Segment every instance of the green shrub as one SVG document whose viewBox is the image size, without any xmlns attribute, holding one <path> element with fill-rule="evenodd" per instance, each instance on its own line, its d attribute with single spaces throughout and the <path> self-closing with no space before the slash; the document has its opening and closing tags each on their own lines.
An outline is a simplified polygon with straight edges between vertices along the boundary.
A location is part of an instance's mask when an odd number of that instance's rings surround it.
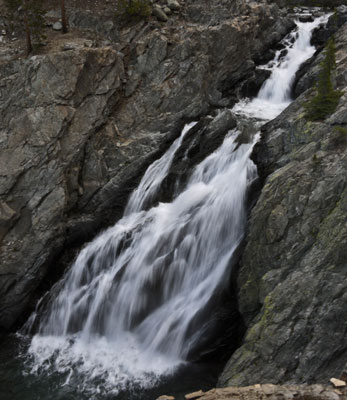
<svg viewBox="0 0 347 400">
<path fill-rule="evenodd" d="M 342 93 L 342 92 L 334 90 L 332 82 L 332 72 L 336 67 L 335 52 L 336 52 L 334 39 L 332 37 L 328 42 L 325 52 L 325 56 L 320 65 L 320 69 L 318 79 L 316 86 L 316 95 L 305 104 L 306 113 L 305 114 L 306 118 L 313 121 L 324 119 L 335 111 Z"/>
<path fill-rule="evenodd" d="M 150 0 L 118 0 L 117 3 L 116 10 L 116 14 L 119 15 L 131 17 L 139 17 L 144 18 L 150 16 L 151 12 L 151 7 L 149 1 Z"/>
<path fill-rule="evenodd" d="M 343 147 L 347 145 L 347 128 L 345 127 L 340 126 L 336 126 L 334 127 L 335 133 L 335 135 L 333 139 L 333 144 L 337 147 Z"/>
</svg>

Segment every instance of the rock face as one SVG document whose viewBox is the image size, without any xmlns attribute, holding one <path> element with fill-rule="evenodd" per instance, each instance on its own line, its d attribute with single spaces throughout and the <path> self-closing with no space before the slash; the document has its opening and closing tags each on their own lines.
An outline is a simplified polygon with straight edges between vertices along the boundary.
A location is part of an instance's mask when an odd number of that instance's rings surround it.
<svg viewBox="0 0 347 400">
<path fill-rule="evenodd" d="M 77 197 L 85 197 L 90 189 L 90 184 L 84 188 L 85 179 L 82 175 L 89 164 L 81 164 L 85 156 L 91 135 L 105 123 L 108 109 L 119 99 L 119 91 L 124 66 L 114 51 L 105 49 L 56 54 L 43 57 L 33 57 L 27 61 L 19 61 L 1 66 L 2 85 L 1 112 L 0 189 L 1 203 L 1 264 L 0 281 L 2 326 L 8 327 L 19 314 L 28 298 L 31 289 L 42 277 L 45 272 L 40 266 L 52 259 L 64 242 L 64 229 L 62 222 L 68 212 L 76 203 Z"/>
<path fill-rule="evenodd" d="M 239 291 L 239 307 L 248 328 L 243 344 L 234 354 L 228 363 L 219 381 L 222 386 L 251 384 L 261 382 L 279 383 L 284 382 L 328 382 L 331 376 L 338 376 L 345 369 L 347 362 L 347 327 L 345 315 L 347 308 L 347 226 L 346 221 L 347 207 L 347 29 L 346 23 L 336 35 L 337 51 L 337 66 L 336 77 L 337 87 L 344 92 L 335 113 L 323 122 L 305 122 L 302 105 L 309 93 L 303 94 L 275 120 L 263 127 L 261 142 L 256 146 L 253 157 L 259 168 L 260 176 L 265 182 L 259 199 L 251 214 L 246 246 L 238 279 Z"/>
<path fill-rule="evenodd" d="M 189 0 L 181 10 L 182 16 L 175 16 L 176 23 L 158 27 L 158 22 L 141 22 L 113 33 L 118 42 L 109 47 L 93 48 L 73 48 L 70 37 L 68 50 L 0 64 L 0 318 L 0 331 L 10 329 L 25 309 L 34 291 L 47 274 L 52 274 L 73 257 L 68 251 L 90 239 L 102 228 L 114 223 L 121 213 L 128 196 L 151 161 L 162 153 L 179 133 L 184 121 L 196 119 L 215 107 L 224 107 L 231 102 L 225 95 L 255 72 L 255 60 L 288 31 L 293 22 L 283 17 L 276 5 L 211 0 L 211 14 L 206 21 L 205 5 Z M 78 13 L 72 15 L 69 25 L 92 28 L 95 18 Z M 96 21 L 95 34 L 102 35 L 104 26 L 109 41 L 114 26 L 102 19 L 102 26 Z"/>
</svg>

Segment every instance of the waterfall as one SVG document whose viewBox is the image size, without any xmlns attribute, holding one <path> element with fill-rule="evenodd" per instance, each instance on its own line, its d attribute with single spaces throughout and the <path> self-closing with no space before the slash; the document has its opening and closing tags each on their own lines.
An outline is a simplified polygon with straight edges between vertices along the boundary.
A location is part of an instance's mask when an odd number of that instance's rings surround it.
<svg viewBox="0 0 347 400">
<path fill-rule="evenodd" d="M 326 14 L 310 22 L 304 22 L 296 21 L 297 29 L 284 38 L 281 44 L 284 48 L 276 52 L 275 59 L 269 62 L 267 65 L 260 67 L 271 71 L 270 77 L 265 81 L 256 98 L 252 100 L 246 99 L 236 104 L 233 109 L 234 112 L 240 114 L 259 119 L 268 120 L 273 119 L 291 103 L 291 90 L 295 75 L 301 64 L 313 56 L 316 49 L 310 44 L 313 30 L 319 26 L 327 22 L 331 14 Z"/>
<path fill-rule="evenodd" d="M 153 163 L 147 170 L 138 187 L 131 196 L 126 207 L 125 215 L 144 209 L 148 205 L 150 204 L 153 197 L 160 187 L 160 185 L 167 174 L 173 160 L 176 151 L 180 146 L 185 135 L 197 122 L 193 122 L 186 125 L 183 130 L 179 138 L 175 140 L 167 152 L 158 160 Z"/>
<path fill-rule="evenodd" d="M 90 380 L 90 373 L 102 379 L 111 389 L 117 376 L 117 389 L 123 378 L 126 385 L 129 380 L 145 382 L 149 375 L 152 384 L 154 374 L 165 373 L 185 360 L 189 351 L 197 345 L 204 334 L 208 320 L 204 310 L 228 277 L 228 269 L 232 255 L 242 239 L 245 219 L 244 197 L 248 184 L 256 176 L 256 169 L 249 157 L 253 143 L 237 147 L 236 139 L 240 132 L 234 130 L 228 134 L 222 146 L 196 167 L 184 189 L 171 203 L 161 203 L 147 210 L 140 210 L 147 193 L 155 193 L 157 169 L 150 167 L 130 200 L 131 207 L 123 218 L 82 250 L 64 280 L 63 286 L 40 325 L 39 332 L 33 339 L 30 350 L 36 359 L 35 368 L 52 367 L 62 371 L 74 368 Z M 166 169 L 179 139 L 156 165 L 161 165 L 160 173 Z"/>
<path fill-rule="evenodd" d="M 229 132 L 220 148 L 195 167 L 184 187 L 170 203 L 151 204 L 170 168 L 176 152 L 182 144 L 184 136 L 195 123 L 184 127 L 181 135 L 163 156 L 148 168 L 138 187 L 131 196 L 122 219 L 86 246 L 80 253 L 63 280 L 55 287 L 41 318 L 38 332 L 33 338 L 29 349 L 31 373 L 62 373 L 66 375 L 66 385 L 76 381 L 80 391 L 117 393 L 131 385 L 149 387 L 155 384 L 162 375 L 168 375 L 187 360 L 189 354 L 203 339 L 209 330 L 211 303 L 228 281 L 232 256 L 243 238 L 246 214 L 245 199 L 247 189 L 256 176 L 256 167 L 249 158 L 258 135 L 250 143 L 239 145 L 237 139 L 241 133 L 237 128 Z M 278 51 L 275 60 L 263 68 L 271 69 L 272 73 L 261 89 L 257 99 L 241 101 L 233 109 L 234 113 L 268 120 L 280 113 L 290 103 L 290 88 L 299 65 L 313 54 L 314 49 L 309 42 L 314 28 L 328 19 L 326 15 L 310 23 L 297 23 L 298 31 L 290 34 L 284 41 L 287 53 L 283 58 Z"/>
</svg>

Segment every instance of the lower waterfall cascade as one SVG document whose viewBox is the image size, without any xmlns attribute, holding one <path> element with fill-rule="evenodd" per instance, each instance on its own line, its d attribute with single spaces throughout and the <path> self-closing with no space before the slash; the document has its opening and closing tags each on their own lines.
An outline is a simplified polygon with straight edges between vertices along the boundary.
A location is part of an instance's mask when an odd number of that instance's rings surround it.
<svg viewBox="0 0 347 400">
<path fill-rule="evenodd" d="M 58 295 L 49 306 L 49 311 L 41 321 L 39 331 L 34 337 L 29 351 L 35 358 L 34 369 L 52 364 L 56 369 L 69 370 L 73 365 L 90 380 L 91 369 L 93 375 L 105 380 L 108 390 L 129 382 L 152 385 L 156 375 L 168 373 L 187 359 L 188 352 L 200 341 L 208 327 L 207 308 L 213 297 L 227 279 L 230 259 L 242 240 L 245 220 L 245 195 L 247 187 L 256 175 L 256 167 L 249 158 L 254 143 L 237 147 L 236 137 L 240 133 L 236 130 L 229 132 L 221 148 L 208 157 L 196 168 L 183 191 L 170 203 L 160 203 L 146 211 L 132 211 L 83 249 L 64 280 L 64 284 Z M 147 185 L 139 185 L 150 194 L 156 182 L 155 178 Z M 166 155 L 158 163 L 170 162 L 171 158 Z M 141 203 L 145 195 L 134 193 Z M 134 201 L 133 208 L 137 210 L 142 207 Z M 145 173 L 144 180 L 151 181 Z"/>
<path fill-rule="evenodd" d="M 247 215 L 246 198 L 248 189 L 257 176 L 257 169 L 250 156 L 260 134 L 255 134 L 248 144 L 239 144 L 238 139 L 242 133 L 240 127 L 227 132 L 222 146 L 195 167 L 182 190 L 176 193 L 172 202 L 151 204 L 170 168 L 175 154 L 196 122 L 187 125 L 165 154 L 147 169 L 138 187 L 130 197 L 123 216 L 116 224 L 99 235 L 83 248 L 62 280 L 53 287 L 39 313 L 34 313 L 26 326 L 38 325 L 25 357 L 26 375 L 46 376 L 61 374 L 64 378 L 63 386 L 75 385 L 78 392 L 85 393 L 92 399 L 107 393 L 116 396 L 133 387 L 152 388 L 164 377 L 172 375 L 180 366 L 189 363 L 189 356 L 211 330 L 211 305 L 229 282 L 233 256 L 243 240 Z M 232 110 L 236 117 L 248 118 L 258 126 L 275 117 L 289 105 L 292 85 L 300 65 L 314 54 L 315 49 L 310 43 L 313 30 L 328 21 L 327 13 L 311 22 L 296 22 L 297 28 L 281 41 L 287 54 L 278 50 L 274 60 L 261 67 L 271 71 L 270 77 L 265 81 L 256 98 L 240 100 Z"/>
</svg>

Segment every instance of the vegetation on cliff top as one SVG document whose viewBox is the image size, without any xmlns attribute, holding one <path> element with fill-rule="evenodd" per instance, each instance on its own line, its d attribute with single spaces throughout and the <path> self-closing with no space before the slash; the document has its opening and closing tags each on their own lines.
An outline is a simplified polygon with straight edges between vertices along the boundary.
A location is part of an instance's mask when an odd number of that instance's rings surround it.
<svg viewBox="0 0 347 400">
<path fill-rule="evenodd" d="M 44 33 L 45 27 L 45 15 L 46 11 L 44 5 L 44 0 L 4 0 L 5 5 L 7 10 L 10 23 L 10 29 L 13 31 L 17 30 L 20 31 L 25 32 L 26 42 L 26 55 L 29 55 L 36 47 L 40 46 L 46 37 Z M 62 32 L 67 33 L 67 21 L 65 9 L 65 0 L 60 0 Z"/>
<path fill-rule="evenodd" d="M 8 18 L 7 30 L 11 33 L 15 32 L 21 36 L 21 34 L 26 37 L 25 53 L 27 56 L 40 47 L 44 43 L 47 38 L 45 35 L 46 23 L 45 15 L 51 3 L 46 0 L 3 0 L 7 11 L 7 20 Z M 129 18 L 145 18 L 151 15 L 152 9 L 150 0 L 116 0 L 111 6 L 114 10 L 114 14 L 121 17 L 126 20 Z M 54 2 L 57 7 L 58 3 L 61 11 L 60 28 L 56 29 L 64 33 L 68 33 L 68 25 L 65 4 L 65 0 L 58 0 Z"/>
<path fill-rule="evenodd" d="M 150 16 L 151 12 L 151 8 L 149 0 L 119 0 L 117 1 L 116 10 L 116 14 L 119 15 L 133 17 L 146 17 Z"/>
<path fill-rule="evenodd" d="M 33 46 L 40 44 L 44 38 L 43 29 L 44 31 L 44 15 L 43 0 L 4 0 L 6 7 L 8 11 L 9 19 L 11 22 L 11 28 L 21 30 L 25 32 L 26 40 L 26 54 L 29 55 L 33 50 Z"/>
</svg>

